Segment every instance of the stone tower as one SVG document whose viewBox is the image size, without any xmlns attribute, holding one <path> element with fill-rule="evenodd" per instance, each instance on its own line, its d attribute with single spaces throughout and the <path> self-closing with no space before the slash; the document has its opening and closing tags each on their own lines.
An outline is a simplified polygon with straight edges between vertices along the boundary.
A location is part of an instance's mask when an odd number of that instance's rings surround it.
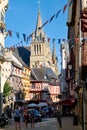
<svg viewBox="0 0 87 130">
<path fill-rule="evenodd" d="M 52 56 L 50 46 L 49 40 L 48 42 L 45 32 L 44 32 L 42 27 L 41 29 L 42 25 L 42 21 L 40 12 L 40 8 L 38 11 L 38 13 L 37 22 L 35 31 L 32 33 L 32 37 L 31 48 L 30 65 L 30 68 L 33 68 L 38 67 L 38 68 L 42 66 L 49 67 L 54 71 L 54 73 L 58 75 L 57 64 L 56 60 L 56 56 L 54 56 L 55 58 L 55 65 L 52 60 Z M 54 55 L 56 55 L 55 53 Z"/>
<path fill-rule="evenodd" d="M 30 67 L 32 68 L 35 67 L 46 66 L 50 66 L 50 65 L 52 61 L 52 59 L 51 55 L 49 42 L 47 40 L 46 35 L 43 30 L 43 28 L 39 29 L 42 25 L 42 21 L 41 17 L 40 10 L 38 10 L 38 14 L 36 28 L 34 32 L 33 34 L 32 32 L 32 36 L 31 49 L 30 63 Z"/>
</svg>

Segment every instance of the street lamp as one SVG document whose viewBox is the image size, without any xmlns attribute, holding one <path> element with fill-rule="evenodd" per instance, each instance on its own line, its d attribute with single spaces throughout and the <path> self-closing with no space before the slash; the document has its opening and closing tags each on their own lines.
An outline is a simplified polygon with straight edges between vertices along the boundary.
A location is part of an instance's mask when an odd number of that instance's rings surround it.
<svg viewBox="0 0 87 130">
<path fill-rule="evenodd" d="M 68 64 L 68 69 L 71 70 L 72 70 L 72 65 L 71 60 Z"/>
</svg>

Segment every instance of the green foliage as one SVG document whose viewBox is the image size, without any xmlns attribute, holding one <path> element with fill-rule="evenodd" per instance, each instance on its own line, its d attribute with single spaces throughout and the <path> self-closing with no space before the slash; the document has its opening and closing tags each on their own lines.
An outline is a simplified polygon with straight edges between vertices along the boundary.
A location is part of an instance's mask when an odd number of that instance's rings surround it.
<svg viewBox="0 0 87 130">
<path fill-rule="evenodd" d="M 10 85 L 7 81 L 4 86 L 3 93 L 4 96 L 6 97 L 10 95 L 11 89 Z"/>
</svg>

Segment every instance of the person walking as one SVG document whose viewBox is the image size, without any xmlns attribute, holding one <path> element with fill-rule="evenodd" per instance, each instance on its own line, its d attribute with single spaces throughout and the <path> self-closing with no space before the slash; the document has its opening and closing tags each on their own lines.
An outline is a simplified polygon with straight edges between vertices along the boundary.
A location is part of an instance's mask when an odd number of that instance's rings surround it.
<svg viewBox="0 0 87 130">
<path fill-rule="evenodd" d="M 9 106 L 9 104 L 6 109 L 6 114 L 9 120 L 9 123 L 11 123 L 12 115 L 12 110 Z"/>
<path fill-rule="evenodd" d="M 31 126 L 31 128 L 34 128 L 34 111 L 32 109 L 31 112 L 29 115 Z"/>
<path fill-rule="evenodd" d="M 28 127 L 29 115 L 26 109 L 24 112 L 24 116 L 25 128 L 27 128 Z"/>
<path fill-rule="evenodd" d="M 62 124 L 61 113 L 59 109 L 57 109 L 56 112 L 56 117 L 59 123 L 60 128 L 62 128 Z"/>
<path fill-rule="evenodd" d="M 20 117 L 20 111 L 18 106 L 17 105 L 14 111 L 14 116 L 15 126 L 15 130 L 20 130 L 21 130 Z M 19 129 L 18 128 L 19 126 Z"/>
</svg>

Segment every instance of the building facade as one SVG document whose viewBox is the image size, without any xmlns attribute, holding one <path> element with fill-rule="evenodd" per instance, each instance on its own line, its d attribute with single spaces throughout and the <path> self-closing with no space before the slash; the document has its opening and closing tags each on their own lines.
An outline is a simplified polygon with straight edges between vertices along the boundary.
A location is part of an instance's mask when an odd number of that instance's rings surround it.
<svg viewBox="0 0 87 130">
<path fill-rule="evenodd" d="M 83 129 L 87 129 L 87 125 L 85 123 L 87 120 L 87 114 L 85 110 L 87 109 L 87 101 L 86 94 L 87 96 L 86 86 L 86 82 L 87 66 L 86 62 L 87 57 L 86 53 L 87 49 L 86 39 L 87 33 L 87 27 L 86 29 L 87 22 L 85 21 L 87 13 L 87 1 L 85 0 L 77 0 L 76 2 L 75 0 L 69 8 L 68 13 L 67 25 L 68 27 L 68 38 L 71 39 L 70 44 L 71 45 L 73 45 L 73 47 L 71 47 L 72 52 L 73 50 L 74 58 L 74 64 L 72 64 L 74 69 L 74 80 L 73 85 L 74 83 L 75 97 L 76 100 L 75 105 L 75 113 L 78 118 L 78 120 L 81 124 Z M 71 58 L 71 61 L 73 61 L 73 58 Z M 70 1 L 71 0 L 67 1 L 70 2 Z M 82 16 L 86 15 L 85 16 L 85 17 Z M 85 23 L 85 24 L 83 23 L 84 21 Z"/>
<path fill-rule="evenodd" d="M 5 19 L 5 15 L 8 5 L 8 0 L 3 0 L 5 1 L 1 0 L 0 1 L 0 114 L 1 116 L 3 105 L 3 92 L 4 80 L 2 76 L 1 77 L 2 71 L 1 73 L 2 69 L 2 64 L 3 64 L 5 60 L 4 53 L 4 40 L 6 36 L 6 32 Z"/>
</svg>

